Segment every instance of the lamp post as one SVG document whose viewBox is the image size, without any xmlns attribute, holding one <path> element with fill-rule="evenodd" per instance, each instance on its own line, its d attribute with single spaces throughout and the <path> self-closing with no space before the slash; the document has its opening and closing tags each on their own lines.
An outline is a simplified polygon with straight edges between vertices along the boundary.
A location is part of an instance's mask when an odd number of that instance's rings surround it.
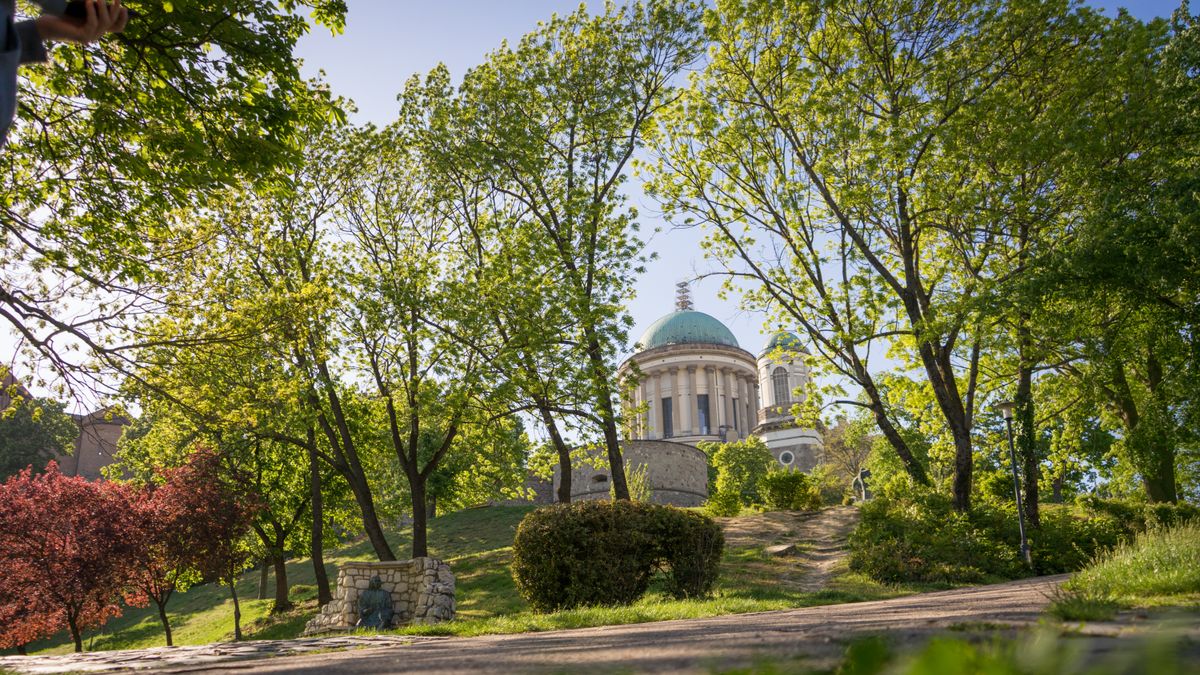
<svg viewBox="0 0 1200 675">
<path fill-rule="evenodd" d="M 1023 510 L 1015 449 L 1013 438 L 1013 418 L 1015 403 L 1011 401 L 1002 401 L 997 405 L 1006 424 L 1014 487 L 1014 494 L 1016 501 L 1020 539 L 1020 546 L 1021 554 L 1028 566 L 1032 567 L 1030 550 L 1028 546 L 1023 523 Z"/>
</svg>

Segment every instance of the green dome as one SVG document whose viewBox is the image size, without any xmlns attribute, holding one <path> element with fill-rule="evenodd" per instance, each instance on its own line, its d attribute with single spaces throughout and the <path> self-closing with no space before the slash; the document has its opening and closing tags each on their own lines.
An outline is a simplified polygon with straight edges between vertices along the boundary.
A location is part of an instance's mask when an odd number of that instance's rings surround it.
<svg viewBox="0 0 1200 675">
<path fill-rule="evenodd" d="M 715 318 L 702 312 L 691 310 L 684 310 L 671 313 L 655 321 L 643 334 L 638 342 L 643 350 L 674 344 L 714 344 L 738 347 L 737 341 L 733 334 L 725 325 Z"/>
<path fill-rule="evenodd" d="M 772 335 L 770 339 L 760 355 L 765 355 L 779 349 L 785 352 L 794 351 L 805 353 L 809 353 L 795 334 L 788 331 L 779 331 Z"/>
</svg>

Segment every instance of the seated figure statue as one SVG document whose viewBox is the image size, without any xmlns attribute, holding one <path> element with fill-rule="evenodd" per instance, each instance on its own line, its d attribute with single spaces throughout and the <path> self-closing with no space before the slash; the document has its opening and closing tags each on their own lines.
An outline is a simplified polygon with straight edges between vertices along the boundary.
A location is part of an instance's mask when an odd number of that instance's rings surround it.
<svg viewBox="0 0 1200 675">
<path fill-rule="evenodd" d="M 358 595 L 358 608 L 359 620 L 356 627 L 384 629 L 390 628 L 394 612 L 390 593 L 382 589 L 382 582 L 379 576 L 375 574 L 369 583 L 369 588 Z"/>
</svg>

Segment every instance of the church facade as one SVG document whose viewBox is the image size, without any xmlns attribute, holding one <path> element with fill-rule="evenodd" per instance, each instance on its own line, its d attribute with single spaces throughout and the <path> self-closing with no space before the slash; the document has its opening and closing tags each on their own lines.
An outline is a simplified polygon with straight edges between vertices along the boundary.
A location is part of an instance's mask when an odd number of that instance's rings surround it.
<svg viewBox="0 0 1200 675">
<path fill-rule="evenodd" d="M 652 501 L 683 506 L 700 505 L 707 497 L 707 460 L 696 446 L 703 441 L 728 442 L 759 436 L 781 466 L 808 472 L 820 462 L 823 443 L 819 430 L 800 427 L 789 411 L 794 403 L 803 401 L 811 372 L 804 360 L 808 353 L 794 334 L 782 330 L 771 337 L 757 356 L 741 347 L 730 329 L 714 317 L 693 308 L 685 286 L 681 286 L 674 311 L 653 322 L 636 342 L 635 352 L 619 366 L 618 377 L 624 388 L 625 439 L 622 445 L 627 471 L 642 470 L 648 479 Z M 608 498 L 608 467 L 597 462 L 597 469 L 584 465 L 572 471 L 572 496 L 579 499 Z"/>
</svg>

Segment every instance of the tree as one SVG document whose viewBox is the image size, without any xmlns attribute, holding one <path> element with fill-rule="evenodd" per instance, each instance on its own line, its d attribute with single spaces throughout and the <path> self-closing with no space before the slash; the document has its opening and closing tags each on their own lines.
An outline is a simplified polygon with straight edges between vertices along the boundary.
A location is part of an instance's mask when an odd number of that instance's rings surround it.
<svg viewBox="0 0 1200 675">
<path fill-rule="evenodd" d="M 0 485 L 0 560 L 15 579 L 24 580 L 22 593 L 33 594 L 37 599 L 25 605 L 25 626 L 37 629 L 52 626 L 58 631 L 65 621 L 78 652 L 82 651 L 82 630 L 103 624 L 107 619 L 120 614 L 119 601 L 128 581 L 126 566 L 135 543 L 129 492 L 125 486 L 108 482 L 92 483 L 78 477 L 64 477 L 52 461 L 43 473 L 35 475 L 27 468 Z"/>
<path fill-rule="evenodd" d="M 836 424 L 825 431 L 822 453 L 825 463 L 831 466 L 846 487 L 858 477 L 865 467 L 875 441 L 871 433 L 872 420 L 864 416 L 858 416 L 850 420 L 839 417 Z"/>
<path fill-rule="evenodd" d="M 617 499 L 629 499 L 619 444 L 614 361 L 628 325 L 623 306 L 639 268 L 635 213 L 626 207 L 621 189 L 629 162 L 657 113 L 673 96 L 672 80 L 698 56 L 701 45 L 698 29 L 699 9 L 692 3 L 663 0 L 621 8 L 609 6 L 603 15 L 589 16 L 583 8 L 567 16 L 555 16 L 513 47 L 504 46 L 466 74 L 443 139 L 441 163 L 457 165 L 468 186 L 482 186 L 483 199 L 498 216 L 479 223 L 491 235 L 516 244 L 499 248 L 520 255 L 519 263 L 528 277 L 554 283 L 552 316 L 571 328 L 572 355 L 586 365 L 587 401 L 602 436 Z M 547 422 L 548 405 L 541 404 L 540 411 Z M 540 397 L 537 386 L 526 391 Z"/>
<path fill-rule="evenodd" d="M 214 579 L 229 585 L 234 605 L 235 641 L 242 638 L 240 623 L 240 606 L 236 591 L 237 577 L 246 564 L 249 552 L 243 541 L 250 529 L 252 520 L 261 506 L 258 496 L 246 489 L 247 477 L 229 467 L 216 452 L 198 449 L 190 466 L 191 477 L 202 483 L 196 487 L 204 494 L 196 503 L 203 511 L 194 517 L 200 526 L 196 531 L 197 539 L 193 541 L 199 570 L 204 578 Z"/>
<path fill-rule="evenodd" d="M 8 477 L 29 466 L 43 466 L 56 455 L 67 455 L 73 452 L 75 439 L 80 435 L 80 428 L 70 416 L 63 412 L 65 406 L 60 402 L 49 400 L 20 400 L 13 403 L 0 417 L 0 478 Z"/>
<path fill-rule="evenodd" d="M 743 505 L 750 505 L 761 501 L 759 490 L 760 481 L 777 463 L 771 453 L 760 438 L 753 436 L 744 440 L 725 443 L 702 442 L 698 447 L 708 455 L 717 472 L 714 498 L 718 499 L 723 496 L 732 496 Z"/>
<path fill-rule="evenodd" d="M 166 611 L 167 603 L 175 591 L 182 591 L 200 580 L 199 570 L 204 566 L 203 553 L 208 538 L 223 536 L 221 516 L 214 522 L 213 517 L 227 508 L 237 511 L 241 508 L 231 494 L 221 488 L 223 479 L 220 458 L 210 450 L 197 448 L 190 453 L 182 466 L 161 471 L 155 478 L 159 481 L 143 485 L 135 491 L 132 502 L 133 531 L 131 535 L 134 544 L 128 562 L 132 583 L 136 591 L 130 598 L 136 602 L 148 599 L 154 602 L 165 633 L 167 646 L 173 646 L 171 627 Z"/>
<path fill-rule="evenodd" d="M 997 254 L 997 241 L 1014 224 L 1002 217 L 1014 194 L 980 167 L 997 158 L 971 141 L 982 123 L 1001 125 L 1019 86 L 1032 81 L 1014 73 L 1038 71 L 1045 61 L 1058 73 L 1065 45 L 1089 38 L 1065 3 L 969 1 L 948 3 L 811 2 L 763 3 L 733 1 L 719 3 L 709 25 L 715 46 L 710 64 L 666 124 L 652 188 L 673 219 L 685 225 L 702 224 L 710 230 L 710 250 L 734 278 L 751 281 L 750 302 L 784 316 L 804 329 L 827 368 L 861 386 L 875 421 L 914 481 L 926 482 L 925 472 L 889 413 L 867 359 L 873 349 L 890 346 L 924 376 L 954 448 L 953 492 L 956 509 L 967 510 L 971 502 L 972 442 L 981 349 L 990 327 L 972 303 Z"/>
<path fill-rule="evenodd" d="M 501 385 L 461 337 L 488 330 L 473 292 L 474 275 L 463 269 L 458 229 L 430 207 L 428 188 L 420 182 L 419 158 L 404 142 L 403 127 L 397 126 L 371 136 L 360 158 L 360 169 L 335 221 L 349 244 L 344 247 L 347 287 L 353 289 L 345 317 L 346 343 L 355 359 L 354 364 L 385 408 L 384 435 L 409 487 L 413 522 L 413 557 L 427 556 L 428 482 L 454 448 L 461 433 L 473 426 L 485 427 L 511 414 L 497 390 Z"/>
<path fill-rule="evenodd" d="M 306 104 L 312 96 L 329 97 L 302 80 L 292 49 L 311 24 L 298 10 L 309 7 L 313 20 L 335 31 L 342 30 L 345 0 L 236 0 L 216 4 L 192 2 L 146 3 L 124 33 L 90 45 L 60 45 L 47 65 L 21 69 L 20 113 L 0 161 L 0 225 L 3 229 L 6 282 L 0 297 L 0 318 L 22 337 L 23 345 L 69 383 L 95 385 L 93 374 L 72 359 L 71 350 L 78 347 L 107 367 L 123 370 L 131 365 L 131 346 L 142 342 L 132 327 L 137 318 L 163 307 L 162 283 L 197 244 L 188 219 L 224 189 L 294 158 L 299 122 L 331 114 L 328 107 Z"/>
</svg>

